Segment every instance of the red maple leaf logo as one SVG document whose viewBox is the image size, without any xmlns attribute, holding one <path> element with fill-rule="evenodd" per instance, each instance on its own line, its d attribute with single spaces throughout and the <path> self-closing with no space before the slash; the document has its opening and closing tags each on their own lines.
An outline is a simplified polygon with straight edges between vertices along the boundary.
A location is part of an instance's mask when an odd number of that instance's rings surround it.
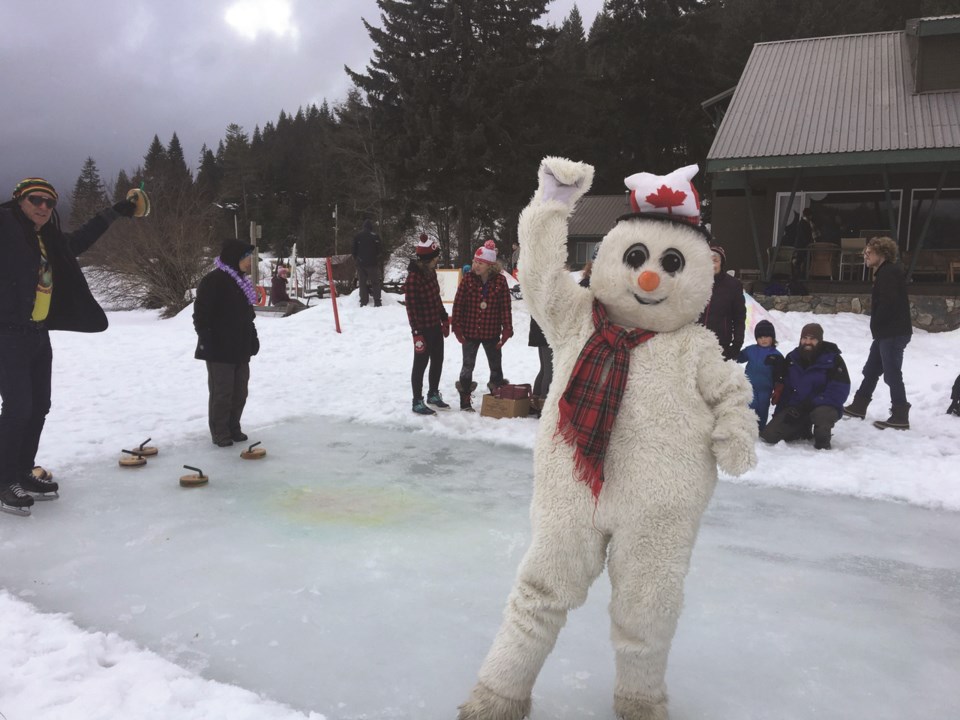
<svg viewBox="0 0 960 720">
<path fill-rule="evenodd" d="M 668 213 L 672 212 L 670 208 L 682 205 L 687 196 L 685 192 L 678 190 L 673 190 L 664 184 L 658 189 L 656 193 L 650 193 L 645 197 L 645 201 L 654 207 L 661 208 L 667 208 Z"/>
</svg>

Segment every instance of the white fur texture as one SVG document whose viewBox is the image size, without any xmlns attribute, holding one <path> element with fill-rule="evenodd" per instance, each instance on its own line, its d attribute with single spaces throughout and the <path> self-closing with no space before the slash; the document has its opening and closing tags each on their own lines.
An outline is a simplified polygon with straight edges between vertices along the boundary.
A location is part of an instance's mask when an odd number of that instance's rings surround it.
<svg viewBox="0 0 960 720">
<path fill-rule="evenodd" d="M 565 269 L 567 217 L 594 177 L 590 166 L 558 158 L 545 158 L 540 169 L 540 187 L 520 219 L 520 280 L 529 307 L 554 351 L 554 379 L 543 413 L 534 455 L 535 488 L 531 509 L 532 539 L 506 607 L 503 622 L 479 674 L 481 680 L 461 710 L 462 720 L 501 720 L 503 714 L 484 714 L 475 697 L 511 700 L 528 709 L 534 682 L 570 611 L 584 602 L 590 585 L 607 565 L 612 585 L 611 636 L 616 656 L 615 711 L 626 720 L 666 720 L 666 659 L 681 609 L 683 584 L 700 521 L 717 479 L 717 466 L 734 475 L 755 466 L 756 418 L 748 406 L 753 393 L 739 366 L 723 361 L 714 334 L 695 323 L 710 294 L 713 273 L 708 244 L 694 229 L 659 221 L 629 220 L 619 223 L 604 239 L 594 266 L 589 290 L 576 284 Z M 597 504 L 588 486 L 575 479 L 573 449 L 557 436 L 558 399 L 566 387 L 580 351 L 593 332 L 591 311 L 594 295 L 605 304 L 611 320 L 626 327 L 654 330 L 659 334 L 632 350 L 629 376 L 604 463 L 605 482 Z M 671 275 L 659 263 L 667 251 L 682 253 L 686 265 Z M 624 263 L 624 255 L 640 243 L 650 258 L 638 268 Z M 643 291 L 638 282 L 641 272 L 657 274 L 657 288 Z"/>
</svg>

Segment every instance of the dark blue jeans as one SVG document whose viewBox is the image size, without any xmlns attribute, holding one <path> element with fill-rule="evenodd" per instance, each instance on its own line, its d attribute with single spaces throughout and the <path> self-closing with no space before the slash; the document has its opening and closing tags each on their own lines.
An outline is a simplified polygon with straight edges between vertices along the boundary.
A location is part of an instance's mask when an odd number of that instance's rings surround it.
<svg viewBox="0 0 960 720">
<path fill-rule="evenodd" d="M 12 330 L 0 328 L 0 397 L 2 404 L 0 411 L 0 488 L 18 482 L 34 465 L 39 442 L 51 402 L 52 351 L 47 330 L 32 329 Z"/>
<path fill-rule="evenodd" d="M 866 363 L 863 368 L 863 380 L 856 394 L 871 398 L 881 376 L 889 387 L 892 405 L 901 405 L 907 403 L 902 374 L 902 364 L 904 351 L 911 338 L 910 334 L 877 340 L 872 342 Z"/>
</svg>

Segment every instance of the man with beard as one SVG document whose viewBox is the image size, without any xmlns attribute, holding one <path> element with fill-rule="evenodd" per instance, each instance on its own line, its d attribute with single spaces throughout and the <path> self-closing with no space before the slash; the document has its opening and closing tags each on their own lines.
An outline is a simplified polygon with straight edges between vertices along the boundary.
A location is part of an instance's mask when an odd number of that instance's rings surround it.
<svg viewBox="0 0 960 720">
<path fill-rule="evenodd" d="M 759 435 L 765 443 L 774 444 L 782 440 L 792 440 L 811 437 L 811 424 L 815 448 L 825 450 L 831 447 L 832 428 L 842 416 L 844 403 L 849 395 L 851 384 L 847 369 L 836 344 L 823 341 L 823 327 L 811 322 L 803 327 L 799 346 L 787 355 L 782 381 L 774 387 L 774 401 L 778 406 L 773 418 Z"/>
</svg>

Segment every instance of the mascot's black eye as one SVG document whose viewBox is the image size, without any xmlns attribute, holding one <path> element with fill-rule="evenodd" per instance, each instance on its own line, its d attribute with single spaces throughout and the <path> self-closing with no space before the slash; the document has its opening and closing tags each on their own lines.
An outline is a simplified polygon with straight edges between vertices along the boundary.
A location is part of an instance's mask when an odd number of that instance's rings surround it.
<svg viewBox="0 0 960 720">
<path fill-rule="evenodd" d="M 624 262 L 632 268 L 637 269 L 643 265 L 648 260 L 650 255 L 648 250 L 644 244 L 635 244 L 628 249 L 624 256 Z"/>
<path fill-rule="evenodd" d="M 660 263 L 664 271 L 672 275 L 683 269 L 685 265 L 685 259 L 682 253 L 676 249 L 670 248 L 664 252 L 660 259 Z"/>
</svg>

